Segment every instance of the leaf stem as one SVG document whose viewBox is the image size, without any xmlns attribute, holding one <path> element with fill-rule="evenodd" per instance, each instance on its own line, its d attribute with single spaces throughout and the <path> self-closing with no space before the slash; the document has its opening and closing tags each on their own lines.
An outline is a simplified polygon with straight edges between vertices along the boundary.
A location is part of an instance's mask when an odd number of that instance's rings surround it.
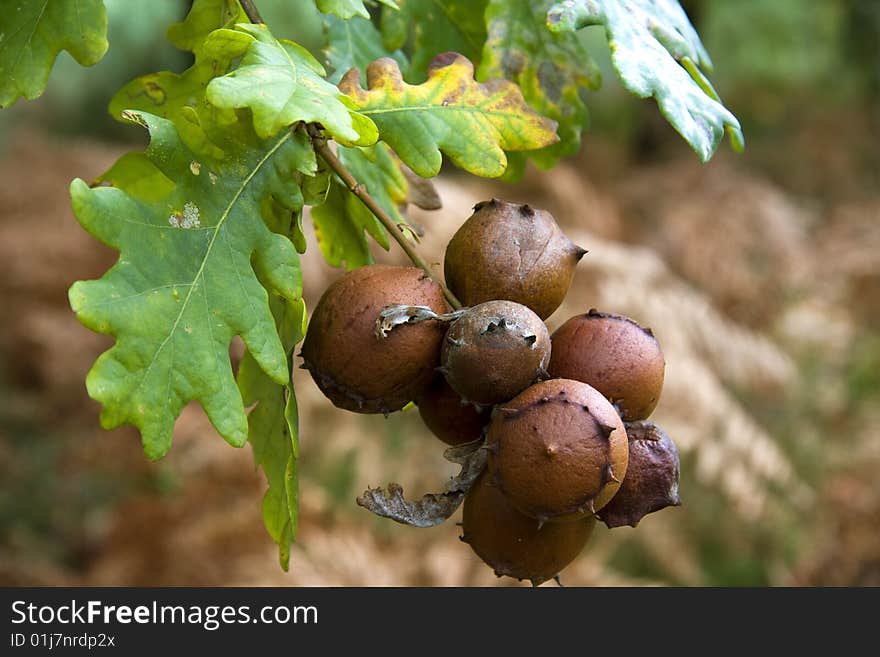
<svg viewBox="0 0 880 657">
<path fill-rule="evenodd" d="M 442 281 L 436 279 L 428 265 L 416 251 L 414 247 L 406 238 L 399 227 L 368 192 L 364 186 L 355 179 L 329 147 L 326 139 L 315 124 L 308 124 L 307 131 L 315 150 L 330 167 L 343 181 L 348 188 L 376 217 L 401 247 L 412 262 L 423 270 L 440 286 L 447 301 L 456 310 L 462 307 L 461 303 Z"/>
<path fill-rule="evenodd" d="M 252 0 L 239 0 L 241 6 L 251 23 L 257 24 L 264 23 L 259 11 Z"/>
</svg>

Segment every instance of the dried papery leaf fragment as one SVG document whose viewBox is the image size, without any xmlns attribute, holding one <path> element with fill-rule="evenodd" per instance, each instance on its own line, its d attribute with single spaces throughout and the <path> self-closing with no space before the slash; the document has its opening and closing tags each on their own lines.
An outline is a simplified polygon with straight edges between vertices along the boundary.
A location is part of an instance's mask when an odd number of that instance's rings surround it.
<svg viewBox="0 0 880 657">
<path fill-rule="evenodd" d="M 460 473 L 449 480 L 443 493 L 427 493 L 418 500 L 409 501 L 405 498 L 402 486 L 392 482 L 385 488 L 369 488 L 357 500 L 357 504 L 382 517 L 389 518 L 400 523 L 416 527 L 429 527 L 438 525 L 450 517 L 458 508 L 480 474 L 485 468 L 487 456 L 485 449 L 481 449 L 482 440 L 448 448 L 444 453 L 446 460 L 462 465 Z"/>
<path fill-rule="evenodd" d="M 509 300 L 525 305 L 543 319 L 551 315 L 562 302 L 570 286 L 576 266 L 586 252 L 567 238 L 549 212 L 523 204 L 508 202 L 495 198 L 475 204 L 473 213 L 454 234 L 446 248 L 444 270 L 447 285 L 463 304 L 471 306 L 497 299 Z"/>
<path fill-rule="evenodd" d="M 644 516 L 667 507 L 680 505 L 679 489 L 680 463 L 676 446 L 664 431 L 655 423 L 647 421 L 625 423 L 629 444 L 629 461 L 626 474 L 618 491 L 608 504 L 596 514 L 610 528 L 627 525 L 635 527 Z"/>
</svg>

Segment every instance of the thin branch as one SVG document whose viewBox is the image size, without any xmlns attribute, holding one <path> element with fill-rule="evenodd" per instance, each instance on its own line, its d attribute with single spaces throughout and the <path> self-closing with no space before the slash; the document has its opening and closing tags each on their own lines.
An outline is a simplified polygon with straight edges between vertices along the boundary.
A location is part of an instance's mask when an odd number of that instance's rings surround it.
<svg viewBox="0 0 880 657">
<path fill-rule="evenodd" d="M 264 23 L 264 22 L 257 8 L 252 0 L 239 0 L 242 8 L 252 23 L 257 24 Z"/>
<path fill-rule="evenodd" d="M 308 125 L 307 130 L 315 150 L 327 163 L 334 172 L 340 177 L 351 192 L 373 213 L 404 251 L 412 262 L 423 270 L 440 285 L 445 297 L 454 310 L 460 309 L 462 305 L 452 292 L 446 287 L 442 281 L 436 279 L 428 265 L 416 251 L 412 244 L 406 239 L 400 228 L 367 191 L 365 187 L 357 181 L 328 146 L 327 141 L 315 125 Z"/>
</svg>

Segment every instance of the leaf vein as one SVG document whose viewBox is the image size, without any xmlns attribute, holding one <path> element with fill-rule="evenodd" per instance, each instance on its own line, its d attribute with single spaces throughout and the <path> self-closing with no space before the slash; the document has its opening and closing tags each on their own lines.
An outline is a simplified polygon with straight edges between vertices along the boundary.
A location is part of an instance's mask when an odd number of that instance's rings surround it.
<svg viewBox="0 0 880 657">
<path fill-rule="evenodd" d="M 14 64 L 10 69 L 13 73 L 18 67 L 22 57 L 26 51 L 33 50 L 27 46 L 31 43 L 31 42 L 39 26 L 39 24 L 48 5 L 49 0 L 45 0 L 39 14 L 34 22 L 33 28 L 26 40 L 24 47 L 19 52 Z"/>
<path fill-rule="evenodd" d="M 114 298 L 99 302 L 87 304 L 83 308 L 96 308 L 126 301 L 155 292 L 165 289 L 179 287 L 188 287 L 194 284 L 192 283 L 172 283 L 165 285 L 159 286 L 152 288 L 130 295 L 123 297 Z"/>
</svg>

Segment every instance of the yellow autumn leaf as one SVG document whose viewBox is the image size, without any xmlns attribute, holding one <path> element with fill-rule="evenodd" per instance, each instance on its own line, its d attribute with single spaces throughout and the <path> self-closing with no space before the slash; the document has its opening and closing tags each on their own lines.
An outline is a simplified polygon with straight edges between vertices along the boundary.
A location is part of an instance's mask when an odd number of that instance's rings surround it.
<svg viewBox="0 0 880 657">
<path fill-rule="evenodd" d="M 367 67 L 367 89 L 362 87 L 360 74 L 357 69 L 350 70 L 341 80 L 339 88 L 353 100 L 360 114 L 374 120 L 381 137 L 414 172 L 423 177 L 431 177 L 439 173 L 443 152 L 455 164 L 468 172 L 485 177 L 497 177 L 503 174 L 507 165 L 506 151 L 521 151 L 542 148 L 558 141 L 556 122 L 540 115 L 529 107 L 517 85 L 507 80 L 492 79 L 480 84 L 474 78 L 474 67 L 468 59 L 458 53 L 443 53 L 429 64 L 427 81 L 418 85 L 410 85 L 404 81 L 397 62 L 389 58 L 378 59 Z"/>
</svg>

